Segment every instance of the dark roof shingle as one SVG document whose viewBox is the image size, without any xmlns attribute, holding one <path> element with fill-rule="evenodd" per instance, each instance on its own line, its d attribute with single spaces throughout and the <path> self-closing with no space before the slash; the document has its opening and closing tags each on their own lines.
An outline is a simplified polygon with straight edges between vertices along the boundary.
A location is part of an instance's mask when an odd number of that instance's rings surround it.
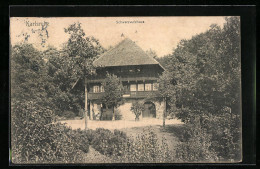
<svg viewBox="0 0 260 169">
<path fill-rule="evenodd" d="M 93 62 L 94 66 L 100 66 L 104 67 L 115 66 L 119 66 L 138 65 L 144 65 L 159 64 L 156 60 L 146 54 L 136 43 L 131 40 L 127 38 L 126 38 L 113 48 L 103 54 L 97 59 Z"/>
</svg>

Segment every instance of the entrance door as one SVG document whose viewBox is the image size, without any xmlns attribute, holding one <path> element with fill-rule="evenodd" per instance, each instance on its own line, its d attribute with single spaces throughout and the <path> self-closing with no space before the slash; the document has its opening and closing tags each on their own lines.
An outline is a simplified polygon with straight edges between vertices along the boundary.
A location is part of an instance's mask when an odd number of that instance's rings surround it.
<svg viewBox="0 0 260 169">
<path fill-rule="evenodd" d="M 142 114 L 143 118 L 155 118 L 156 116 L 156 112 L 155 105 L 151 102 L 145 102 L 144 105 L 144 110 Z"/>
</svg>

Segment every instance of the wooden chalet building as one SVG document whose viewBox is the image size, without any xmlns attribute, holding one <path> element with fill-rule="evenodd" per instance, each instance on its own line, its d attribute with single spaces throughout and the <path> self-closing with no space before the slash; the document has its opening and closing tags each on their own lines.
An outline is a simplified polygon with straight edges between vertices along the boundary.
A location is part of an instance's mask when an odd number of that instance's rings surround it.
<svg viewBox="0 0 260 169">
<path fill-rule="evenodd" d="M 158 85 L 157 80 L 159 76 L 165 69 L 154 59 L 146 54 L 136 43 L 126 37 L 125 39 L 116 46 L 103 54 L 97 59 L 93 63 L 96 68 L 96 75 L 89 76 L 85 81 L 87 88 L 87 97 L 88 103 L 86 108 L 88 109 L 88 115 L 91 120 L 98 120 L 102 111 L 102 120 L 112 120 L 112 109 L 106 109 L 104 104 L 102 104 L 100 100 L 104 91 L 104 90 L 101 84 L 106 77 L 106 73 L 108 72 L 115 75 L 120 78 L 124 87 L 125 92 L 123 96 L 125 101 L 123 105 L 119 106 L 114 112 L 120 112 L 122 119 L 129 120 L 135 120 L 135 115 L 130 110 L 133 101 L 138 100 L 144 100 L 145 109 L 140 118 L 162 118 L 163 112 L 165 108 L 165 104 L 161 101 L 154 101 L 147 99 L 147 95 L 152 95 L 157 89 Z"/>
</svg>

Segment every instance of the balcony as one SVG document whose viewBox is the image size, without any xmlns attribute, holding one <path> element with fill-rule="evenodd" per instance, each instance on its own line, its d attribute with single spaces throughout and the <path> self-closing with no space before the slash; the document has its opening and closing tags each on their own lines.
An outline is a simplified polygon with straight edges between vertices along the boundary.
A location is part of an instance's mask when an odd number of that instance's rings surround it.
<svg viewBox="0 0 260 169">
<path fill-rule="evenodd" d="M 119 77 L 122 82 L 126 82 L 133 81 L 133 82 L 140 81 L 155 81 L 159 79 L 156 77 L 149 77 L 143 76 L 145 77 Z M 100 83 L 104 81 L 104 78 L 97 78 L 95 79 L 89 79 L 85 82 L 90 83 Z"/>
<path fill-rule="evenodd" d="M 128 98 L 145 98 L 151 96 L 149 97 L 153 96 L 157 96 L 156 95 L 155 91 L 128 91 L 124 93 L 123 98 L 127 99 Z M 93 100 L 97 100 L 102 98 L 104 93 L 88 93 L 88 99 Z"/>
</svg>

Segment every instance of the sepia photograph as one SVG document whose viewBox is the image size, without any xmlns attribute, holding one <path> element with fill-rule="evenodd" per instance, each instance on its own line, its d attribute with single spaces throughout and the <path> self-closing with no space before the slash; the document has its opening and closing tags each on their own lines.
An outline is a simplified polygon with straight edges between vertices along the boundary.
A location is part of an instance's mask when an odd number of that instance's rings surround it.
<svg viewBox="0 0 260 169">
<path fill-rule="evenodd" d="M 242 162 L 242 114 L 241 91 L 241 53 L 240 16 L 174 16 L 138 17 L 10 17 L 10 143 L 10 161 L 14 164 L 86 164 L 141 163 L 237 163 Z"/>
</svg>

